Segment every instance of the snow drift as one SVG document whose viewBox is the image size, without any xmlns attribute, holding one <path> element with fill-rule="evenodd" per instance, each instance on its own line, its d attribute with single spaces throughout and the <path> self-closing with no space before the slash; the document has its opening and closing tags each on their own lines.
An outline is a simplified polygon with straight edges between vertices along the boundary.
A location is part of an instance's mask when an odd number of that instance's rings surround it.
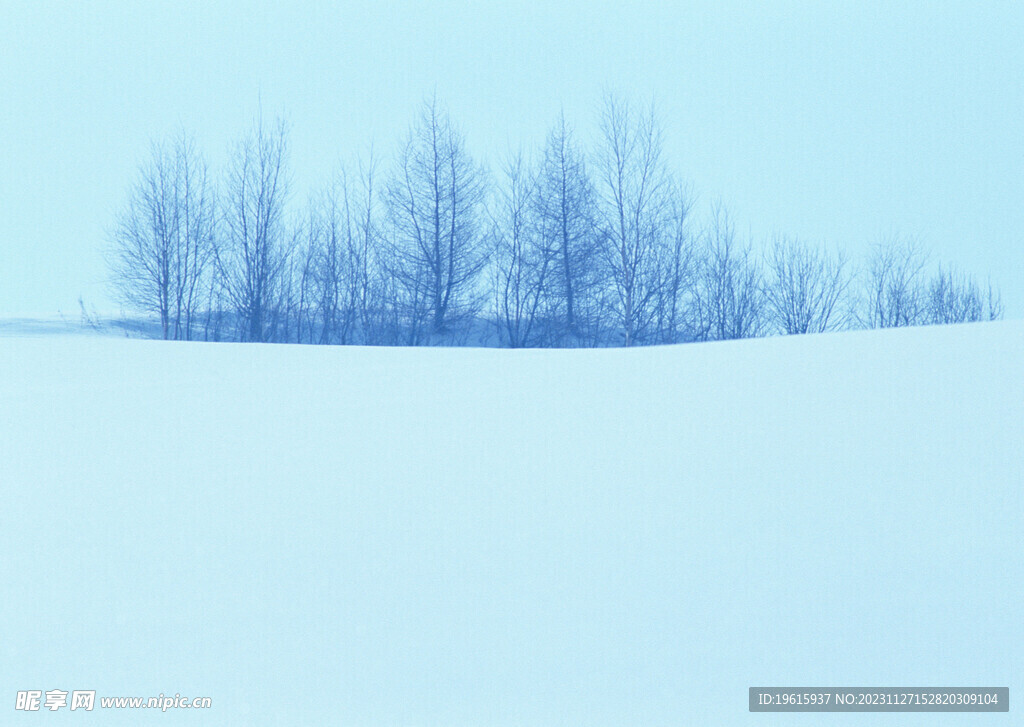
<svg viewBox="0 0 1024 727">
<path fill-rule="evenodd" d="M 11 702 L 19 689 L 91 689 L 100 696 L 210 696 L 209 711 L 101 710 L 110 724 L 807 725 L 807 715 L 747 713 L 749 686 L 1007 686 L 1022 694 L 1024 414 L 1024 323 L 1003 322 L 627 350 L 389 349 L 168 343 L 79 336 L 0 337 L 0 683 Z M 901 715 L 899 724 L 960 724 L 960 715 Z M 814 724 L 862 724 L 878 717 L 822 714 Z M 4 722 L 30 721 L 9 707 Z"/>
</svg>

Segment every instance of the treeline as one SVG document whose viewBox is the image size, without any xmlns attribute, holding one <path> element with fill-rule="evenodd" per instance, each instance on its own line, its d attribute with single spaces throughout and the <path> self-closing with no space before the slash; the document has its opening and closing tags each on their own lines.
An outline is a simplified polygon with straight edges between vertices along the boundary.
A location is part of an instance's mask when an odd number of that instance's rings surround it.
<svg viewBox="0 0 1024 727">
<path fill-rule="evenodd" d="M 393 161 L 383 166 L 374 157 L 341 172 L 300 210 L 291 195 L 287 124 L 256 119 L 250 132 L 234 146 L 226 169 L 215 177 L 189 134 L 153 146 L 113 230 L 110 263 L 114 287 L 124 304 L 159 318 L 161 335 L 168 339 L 387 345 L 498 345 L 512 347 L 626 346 L 995 319 L 1003 314 L 998 292 L 951 268 L 929 269 L 928 257 L 917 243 L 895 237 L 877 244 L 863 266 L 854 267 L 842 252 L 778 236 L 758 251 L 738 238 L 724 208 L 715 208 L 700 229 L 693 221 L 691 198 L 663 157 L 662 133 L 654 111 L 608 95 L 602 102 L 595 145 L 584 149 L 563 116 L 534 155 L 518 154 L 491 173 L 471 156 L 461 133 L 436 98 L 424 103 Z"/>
</svg>

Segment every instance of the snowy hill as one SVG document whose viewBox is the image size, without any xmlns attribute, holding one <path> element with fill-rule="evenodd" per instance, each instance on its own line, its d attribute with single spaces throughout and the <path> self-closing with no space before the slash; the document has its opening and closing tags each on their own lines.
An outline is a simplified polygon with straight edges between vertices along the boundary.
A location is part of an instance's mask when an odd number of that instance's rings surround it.
<svg viewBox="0 0 1024 727">
<path fill-rule="evenodd" d="M 211 696 L 210 710 L 101 710 L 104 724 L 301 725 L 829 725 L 886 722 L 870 715 L 748 714 L 750 686 L 1009 686 L 1012 701 L 1024 694 L 1024 584 L 1024 323 L 1013 321 L 630 350 L 389 349 L 170 343 L 68 335 L 0 338 L 0 680 L 6 701 L 22 690 L 96 690 L 97 696 Z M 896 717 L 901 725 L 962 725 L 964 715 L 921 714 Z M 32 721 L 7 707 L 5 725 Z"/>
</svg>

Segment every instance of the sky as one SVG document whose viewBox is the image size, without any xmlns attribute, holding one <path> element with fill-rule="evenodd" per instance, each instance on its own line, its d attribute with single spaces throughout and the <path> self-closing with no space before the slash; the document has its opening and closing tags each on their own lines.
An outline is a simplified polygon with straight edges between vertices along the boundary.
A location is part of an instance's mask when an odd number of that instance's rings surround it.
<svg viewBox="0 0 1024 727">
<path fill-rule="evenodd" d="M 3 0 L 0 9 L 0 316 L 78 314 L 80 297 L 91 310 L 117 311 L 103 260 L 111 228 L 151 144 L 183 128 L 194 133 L 215 172 L 224 166 L 232 142 L 248 129 L 258 109 L 289 120 L 295 203 L 329 179 L 341 163 L 372 150 L 386 166 L 424 98 L 436 92 L 464 132 L 471 153 L 495 170 L 510 151 L 537 148 L 562 110 L 584 140 L 594 132 L 597 105 L 605 91 L 656 103 L 672 168 L 692 188 L 697 216 L 716 202 L 727 208 L 741 236 L 757 245 L 779 233 L 840 248 L 857 260 L 879 239 L 894 234 L 917 238 L 937 262 L 955 265 L 1001 288 L 1008 318 L 1024 318 L 1024 4 L 1007 2 L 602 2 L 221 2 L 65 2 Z"/>
</svg>

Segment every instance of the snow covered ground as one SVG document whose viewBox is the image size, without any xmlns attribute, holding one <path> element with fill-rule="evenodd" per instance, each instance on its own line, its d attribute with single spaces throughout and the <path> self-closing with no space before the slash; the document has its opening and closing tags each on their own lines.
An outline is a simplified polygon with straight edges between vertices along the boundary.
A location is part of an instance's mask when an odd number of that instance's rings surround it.
<svg viewBox="0 0 1024 727">
<path fill-rule="evenodd" d="M 746 689 L 752 686 L 1009 686 L 1014 713 L 1024 692 L 1024 498 L 1024 322 L 1012 321 L 630 350 L 375 349 L 159 342 L 76 335 L 0 336 L 0 676 L 5 724 L 65 721 L 12 710 L 17 690 L 96 690 L 97 697 L 180 695 L 213 698 L 210 710 L 97 710 L 83 724 L 364 725 L 951 725 L 992 719 L 959 715 L 749 714 Z"/>
</svg>

